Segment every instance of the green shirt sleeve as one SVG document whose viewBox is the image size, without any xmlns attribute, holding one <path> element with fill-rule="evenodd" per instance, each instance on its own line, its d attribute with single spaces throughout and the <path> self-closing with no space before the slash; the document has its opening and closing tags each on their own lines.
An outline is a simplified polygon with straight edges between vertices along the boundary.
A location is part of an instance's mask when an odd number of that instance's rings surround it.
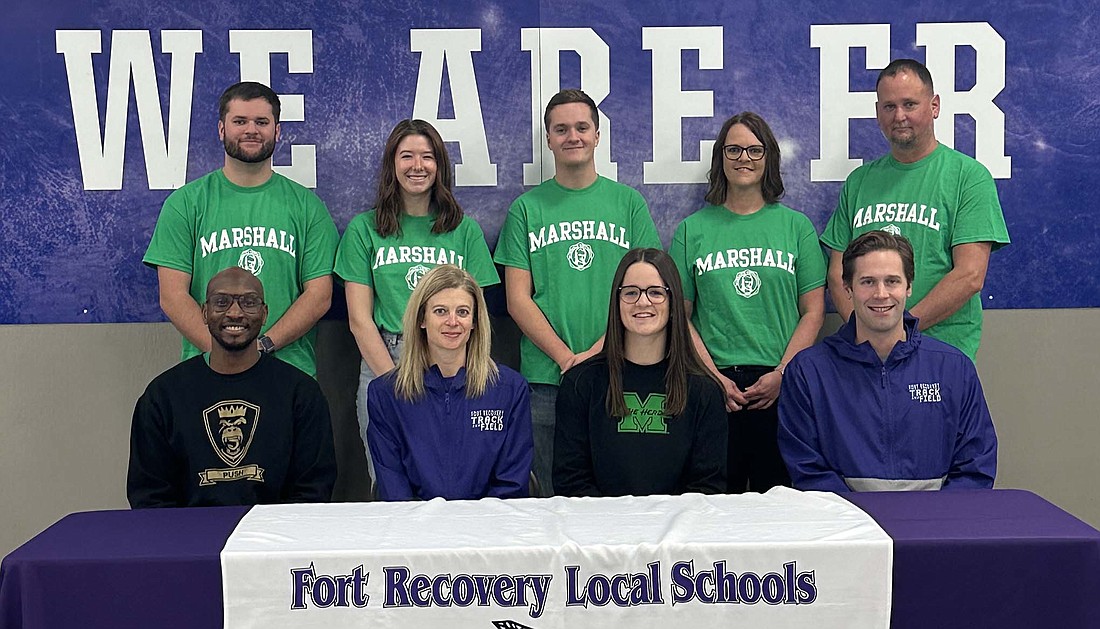
<svg viewBox="0 0 1100 629">
<path fill-rule="evenodd" d="M 374 283 L 371 262 L 375 252 L 368 225 L 371 218 L 370 213 L 363 213 L 352 219 L 340 241 L 335 260 L 335 273 L 346 282 L 352 282 L 374 287 Z"/>
<path fill-rule="evenodd" d="M 495 260 L 498 264 L 530 271 L 531 264 L 529 251 L 527 245 L 527 228 L 526 211 L 518 199 L 510 208 L 500 233 L 495 254 Z"/>
<path fill-rule="evenodd" d="M 192 203 L 186 190 L 176 190 L 165 201 L 157 221 L 149 246 L 143 259 L 144 263 L 152 267 L 165 267 L 193 275 L 193 253 L 195 249 L 195 229 L 193 223 L 186 215 L 194 213 L 188 210 Z"/>
<path fill-rule="evenodd" d="M 308 191 L 307 202 L 309 218 L 300 266 L 299 281 L 303 284 L 307 281 L 332 274 L 336 252 L 340 238 L 339 233 L 325 205 L 314 193 Z"/>
<path fill-rule="evenodd" d="M 476 221 L 467 216 L 463 220 L 465 232 L 465 244 L 466 268 L 482 288 L 501 283 L 488 248 L 483 231 Z"/>
<path fill-rule="evenodd" d="M 668 253 L 676 265 L 681 281 L 685 300 L 694 302 L 696 298 L 696 290 L 692 268 L 692 264 L 688 257 L 686 249 L 686 234 L 687 228 L 685 219 L 676 228 Z"/>
<path fill-rule="evenodd" d="M 994 251 L 1010 242 L 1008 233 L 994 180 L 988 170 L 980 162 L 972 161 L 964 178 L 951 246 L 976 242 L 992 242 Z"/>
<path fill-rule="evenodd" d="M 798 218 L 798 225 L 799 231 L 798 242 L 799 249 L 796 270 L 796 279 L 799 296 L 826 284 L 826 262 L 814 226 L 808 218 L 800 214 Z"/>
<path fill-rule="evenodd" d="M 847 247 L 848 243 L 852 240 L 851 211 L 848 200 L 848 192 L 853 183 L 853 179 L 859 171 L 857 170 L 850 175 L 843 185 L 837 205 L 826 226 L 821 236 L 820 242 L 832 250 L 843 252 Z"/>
<path fill-rule="evenodd" d="M 632 243 L 635 248 L 645 247 L 663 249 L 657 229 L 644 197 L 634 190 L 635 202 L 631 212 L 632 226 L 632 233 L 637 235 Z"/>
</svg>

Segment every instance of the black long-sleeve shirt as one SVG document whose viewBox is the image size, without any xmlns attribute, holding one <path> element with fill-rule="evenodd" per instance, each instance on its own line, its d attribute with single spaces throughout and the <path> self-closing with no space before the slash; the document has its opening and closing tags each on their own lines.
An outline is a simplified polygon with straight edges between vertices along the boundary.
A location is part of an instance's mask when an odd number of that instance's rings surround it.
<svg viewBox="0 0 1100 629">
<path fill-rule="evenodd" d="M 607 416 L 605 402 L 609 379 L 606 361 L 602 354 L 568 370 L 558 392 L 554 450 L 553 483 L 557 494 L 565 496 L 608 496 L 723 492 L 726 485 L 727 419 L 720 387 L 706 376 L 689 376 L 687 404 L 683 413 L 668 418 L 664 413 L 666 361 L 647 366 L 624 362 L 623 389 L 628 411 L 625 418 Z"/>
<path fill-rule="evenodd" d="M 154 379 L 136 404 L 132 422 L 127 494 L 133 508 L 268 504 L 294 502 L 324 502 L 330 500 L 336 474 L 334 446 L 328 405 L 317 383 L 300 370 L 276 358 L 262 355 L 258 363 L 241 374 L 225 375 L 212 371 L 201 354 L 179 364 Z"/>
</svg>

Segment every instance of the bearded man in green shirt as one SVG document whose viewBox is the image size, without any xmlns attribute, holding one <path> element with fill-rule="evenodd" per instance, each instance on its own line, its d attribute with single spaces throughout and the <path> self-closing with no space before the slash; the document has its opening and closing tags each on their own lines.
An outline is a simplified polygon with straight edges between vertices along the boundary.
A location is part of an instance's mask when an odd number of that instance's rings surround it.
<svg viewBox="0 0 1100 629">
<path fill-rule="evenodd" d="M 312 191 L 273 171 L 271 157 L 280 133 L 278 96 L 266 85 L 244 81 L 227 88 L 220 98 L 218 131 L 225 148 L 225 166 L 179 188 L 166 199 L 143 262 L 157 269 L 161 309 L 184 337 L 181 360 L 211 350 L 211 335 L 203 323 L 200 304 L 206 302 L 206 283 L 221 270 L 237 265 L 251 272 L 263 283 L 270 315 L 256 346 L 259 352 L 270 353 L 314 377 L 317 369 L 314 354 L 315 324 L 330 306 L 334 260 L 339 234 L 324 204 Z"/>
</svg>

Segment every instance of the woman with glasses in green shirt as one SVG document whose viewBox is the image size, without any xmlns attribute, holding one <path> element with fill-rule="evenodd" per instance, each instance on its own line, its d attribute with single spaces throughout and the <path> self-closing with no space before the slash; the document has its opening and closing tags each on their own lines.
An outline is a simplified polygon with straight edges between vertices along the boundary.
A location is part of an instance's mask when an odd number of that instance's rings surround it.
<svg viewBox="0 0 1100 629">
<path fill-rule="evenodd" d="M 825 262 L 813 224 L 805 215 L 779 203 L 784 191 L 780 168 L 780 146 L 767 123 L 754 112 L 742 112 L 725 121 L 714 144 L 705 206 L 687 218 L 676 228 L 669 253 L 676 263 L 684 286 L 684 300 L 696 332 L 695 342 L 703 361 L 724 386 L 729 417 L 727 482 L 729 492 L 766 491 L 776 485 L 790 485 L 790 479 L 777 447 L 777 402 L 785 366 L 797 352 L 813 344 L 824 319 Z"/>
</svg>

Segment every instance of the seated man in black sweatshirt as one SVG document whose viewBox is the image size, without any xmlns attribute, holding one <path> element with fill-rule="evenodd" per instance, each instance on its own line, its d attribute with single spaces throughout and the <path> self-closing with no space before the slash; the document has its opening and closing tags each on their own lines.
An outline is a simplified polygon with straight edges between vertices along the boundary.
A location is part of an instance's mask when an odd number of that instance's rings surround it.
<svg viewBox="0 0 1100 629">
<path fill-rule="evenodd" d="M 231 267 L 215 275 L 208 284 L 202 314 L 213 340 L 211 352 L 188 359 L 155 378 L 138 401 L 133 415 L 127 491 L 132 508 L 234 505 L 330 501 L 336 473 L 333 437 L 327 403 L 316 381 L 297 368 L 259 350 L 256 341 L 267 315 L 263 286 L 258 278 L 243 268 Z"/>
</svg>

